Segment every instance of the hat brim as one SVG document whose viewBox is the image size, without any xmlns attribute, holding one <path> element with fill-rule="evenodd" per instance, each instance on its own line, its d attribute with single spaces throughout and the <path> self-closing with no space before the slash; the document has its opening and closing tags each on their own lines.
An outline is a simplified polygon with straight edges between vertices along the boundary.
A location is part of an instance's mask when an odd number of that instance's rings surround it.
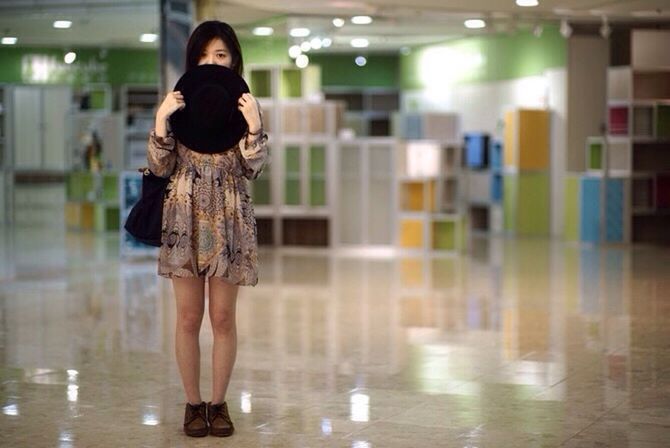
<svg viewBox="0 0 670 448">
<path fill-rule="evenodd" d="M 173 90 L 180 91 L 184 98 L 185 107 L 173 113 L 170 118 L 171 128 L 177 139 L 188 148 L 194 151 L 204 153 L 221 153 L 235 146 L 247 130 L 247 123 L 242 114 L 237 108 L 237 101 L 242 94 L 249 92 L 249 87 L 242 77 L 232 70 L 223 66 L 212 64 L 204 64 L 187 71 L 177 82 Z M 189 107 L 189 99 L 193 98 L 197 91 L 207 84 L 212 84 L 222 87 L 227 90 L 235 105 L 235 109 L 229 114 L 220 117 L 221 125 L 207 130 L 197 129 L 191 124 L 199 120 L 193 109 Z"/>
</svg>

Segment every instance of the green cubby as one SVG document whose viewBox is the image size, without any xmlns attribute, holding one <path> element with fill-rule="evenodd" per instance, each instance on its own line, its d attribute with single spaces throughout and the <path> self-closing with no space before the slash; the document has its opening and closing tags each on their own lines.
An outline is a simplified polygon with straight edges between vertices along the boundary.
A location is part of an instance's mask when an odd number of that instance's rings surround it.
<svg viewBox="0 0 670 448">
<path fill-rule="evenodd" d="M 272 97 L 272 71 L 268 69 L 255 69 L 250 72 L 250 90 L 255 97 L 260 98 L 268 98 Z"/>
<path fill-rule="evenodd" d="M 118 204 L 111 204 L 97 203 L 94 207 L 94 229 L 98 232 L 103 232 L 116 231 L 120 230 L 120 209 Z"/>
<path fill-rule="evenodd" d="M 281 77 L 280 86 L 280 98 L 300 98 L 302 95 L 302 74 L 300 69 L 285 68 L 281 72 L 280 79 Z"/>
<path fill-rule="evenodd" d="M 321 178 L 312 178 L 310 181 L 310 206 L 326 206 L 326 184 L 325 179 Z"/>
<path fill-rule="evenodd" d="M 603 146 L 601 142 L 590 142 L 588 145 L 588 169 L 593 170 L 601 170 L 602 166 Z"/>
<path fill-rule="evenodd" d="M 656 133 L 657 138 L 670 138 L 670 104 L 658 104 L 656 112 Z"/>
<path fill-rule="evenodd" d="M 69 201 L 79 201 L 90 200 L 94 190 L 94 181 L 92 173 L 83 171 L 79 172 L 70 172 L 67 177 L 66 196 Z"/>
<path fill-rule="evenodd" d="M 549 178 L 548 173 L 538 172 L 527 172 L 518 174 L 505 174 L 504 179 L 504 192 L 503 196 L 504 208 L 504 222 L 505 230 L 519 236 L 548 236 L 550 224 L 549 219 Z"/>
<path fill-rule="evenodd" d="M 268 164 L 258 178 L 254 180 L 253 185 L 253 200 L 255 204 L 260 205 L 271 205 L 271 172 Z"/>
<path fill-rule="evenodd" d="M 325 146 L 321 145 L 312 145 L 310 148 L 310 171 L 312 175 L 317 174 L 325 175 L 326 169 L 326 151 Z"/>
<path fill-rule="evenodd" d="M 102 176 L 102 200 L 107 202 L 112 201 L 119 201 L 118 173 L 103 173 Z"/>
<path fill-rule="evenodd" d="M 459 215 L 454 215 L 453 217 L 445 218 L 435 218 L 431 223 L 431 232 L 432 238 L 431 245 L 433 250 L 441 250 L 452 251 L 462 249 L 464 244 L 464 239 L 463 230 L 464 232 L 463 218 Z"/>
</svg>

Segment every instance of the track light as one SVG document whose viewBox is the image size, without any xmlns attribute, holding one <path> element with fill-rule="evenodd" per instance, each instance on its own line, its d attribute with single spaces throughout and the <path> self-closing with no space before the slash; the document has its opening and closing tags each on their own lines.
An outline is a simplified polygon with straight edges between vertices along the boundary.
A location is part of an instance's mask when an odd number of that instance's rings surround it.
<svg viewBox="0 0 670 448">
<path fill-rule="evenodd" d="M 569 23 L 568 23 L 567 19 L 562 19 L 561 22 L 560 29 L 560 33 L 563 37 L 567 39 L 568 38 L 572 35 L 573 30 Z"/>
</svg>

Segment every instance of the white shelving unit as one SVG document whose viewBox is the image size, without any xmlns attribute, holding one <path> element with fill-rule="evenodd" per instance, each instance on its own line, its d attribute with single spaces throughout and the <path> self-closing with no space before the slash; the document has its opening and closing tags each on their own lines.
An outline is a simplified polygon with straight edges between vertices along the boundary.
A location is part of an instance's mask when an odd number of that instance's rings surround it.
<svg viewBox="0 0 670 448">
<path fill-rule="evenodd" d="M 159 86 L 151 84 L 126 84 L 121 87 L 120 96 L 120 109 L 124 118 L 124 139 L 125 145 L 124 168 L 129 169 L 135 169 L 146 166 L 147 139 L 155 121 L 155 111 L 159 101 L 158 92 Z"/>
</svg>

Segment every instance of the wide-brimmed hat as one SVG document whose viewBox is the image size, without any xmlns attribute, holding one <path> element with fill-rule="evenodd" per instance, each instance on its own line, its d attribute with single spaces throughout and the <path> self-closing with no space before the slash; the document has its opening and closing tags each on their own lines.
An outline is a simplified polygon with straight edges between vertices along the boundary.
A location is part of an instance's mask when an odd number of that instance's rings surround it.
<svg viewBox="0 0 670 448">
<path fill-rule="evenodd" d="M 223 66 L 212 64 L 204 64 L 189 70 L 183 74 L 174 87 L 174 91 L 180 91 L 184 97 L 185 107 L 173 113 L 170 118 L 171 127 L 177 139 L 188 148 L 201 153 L 221 153 L 235 146 L 240 140 L 246 131 L 248 126 L 242 114 L 238 108 L 238 100 L 243 93 L 249 92 L 248 86 L 244 79 L 231 69 Z"/>
</svg>

